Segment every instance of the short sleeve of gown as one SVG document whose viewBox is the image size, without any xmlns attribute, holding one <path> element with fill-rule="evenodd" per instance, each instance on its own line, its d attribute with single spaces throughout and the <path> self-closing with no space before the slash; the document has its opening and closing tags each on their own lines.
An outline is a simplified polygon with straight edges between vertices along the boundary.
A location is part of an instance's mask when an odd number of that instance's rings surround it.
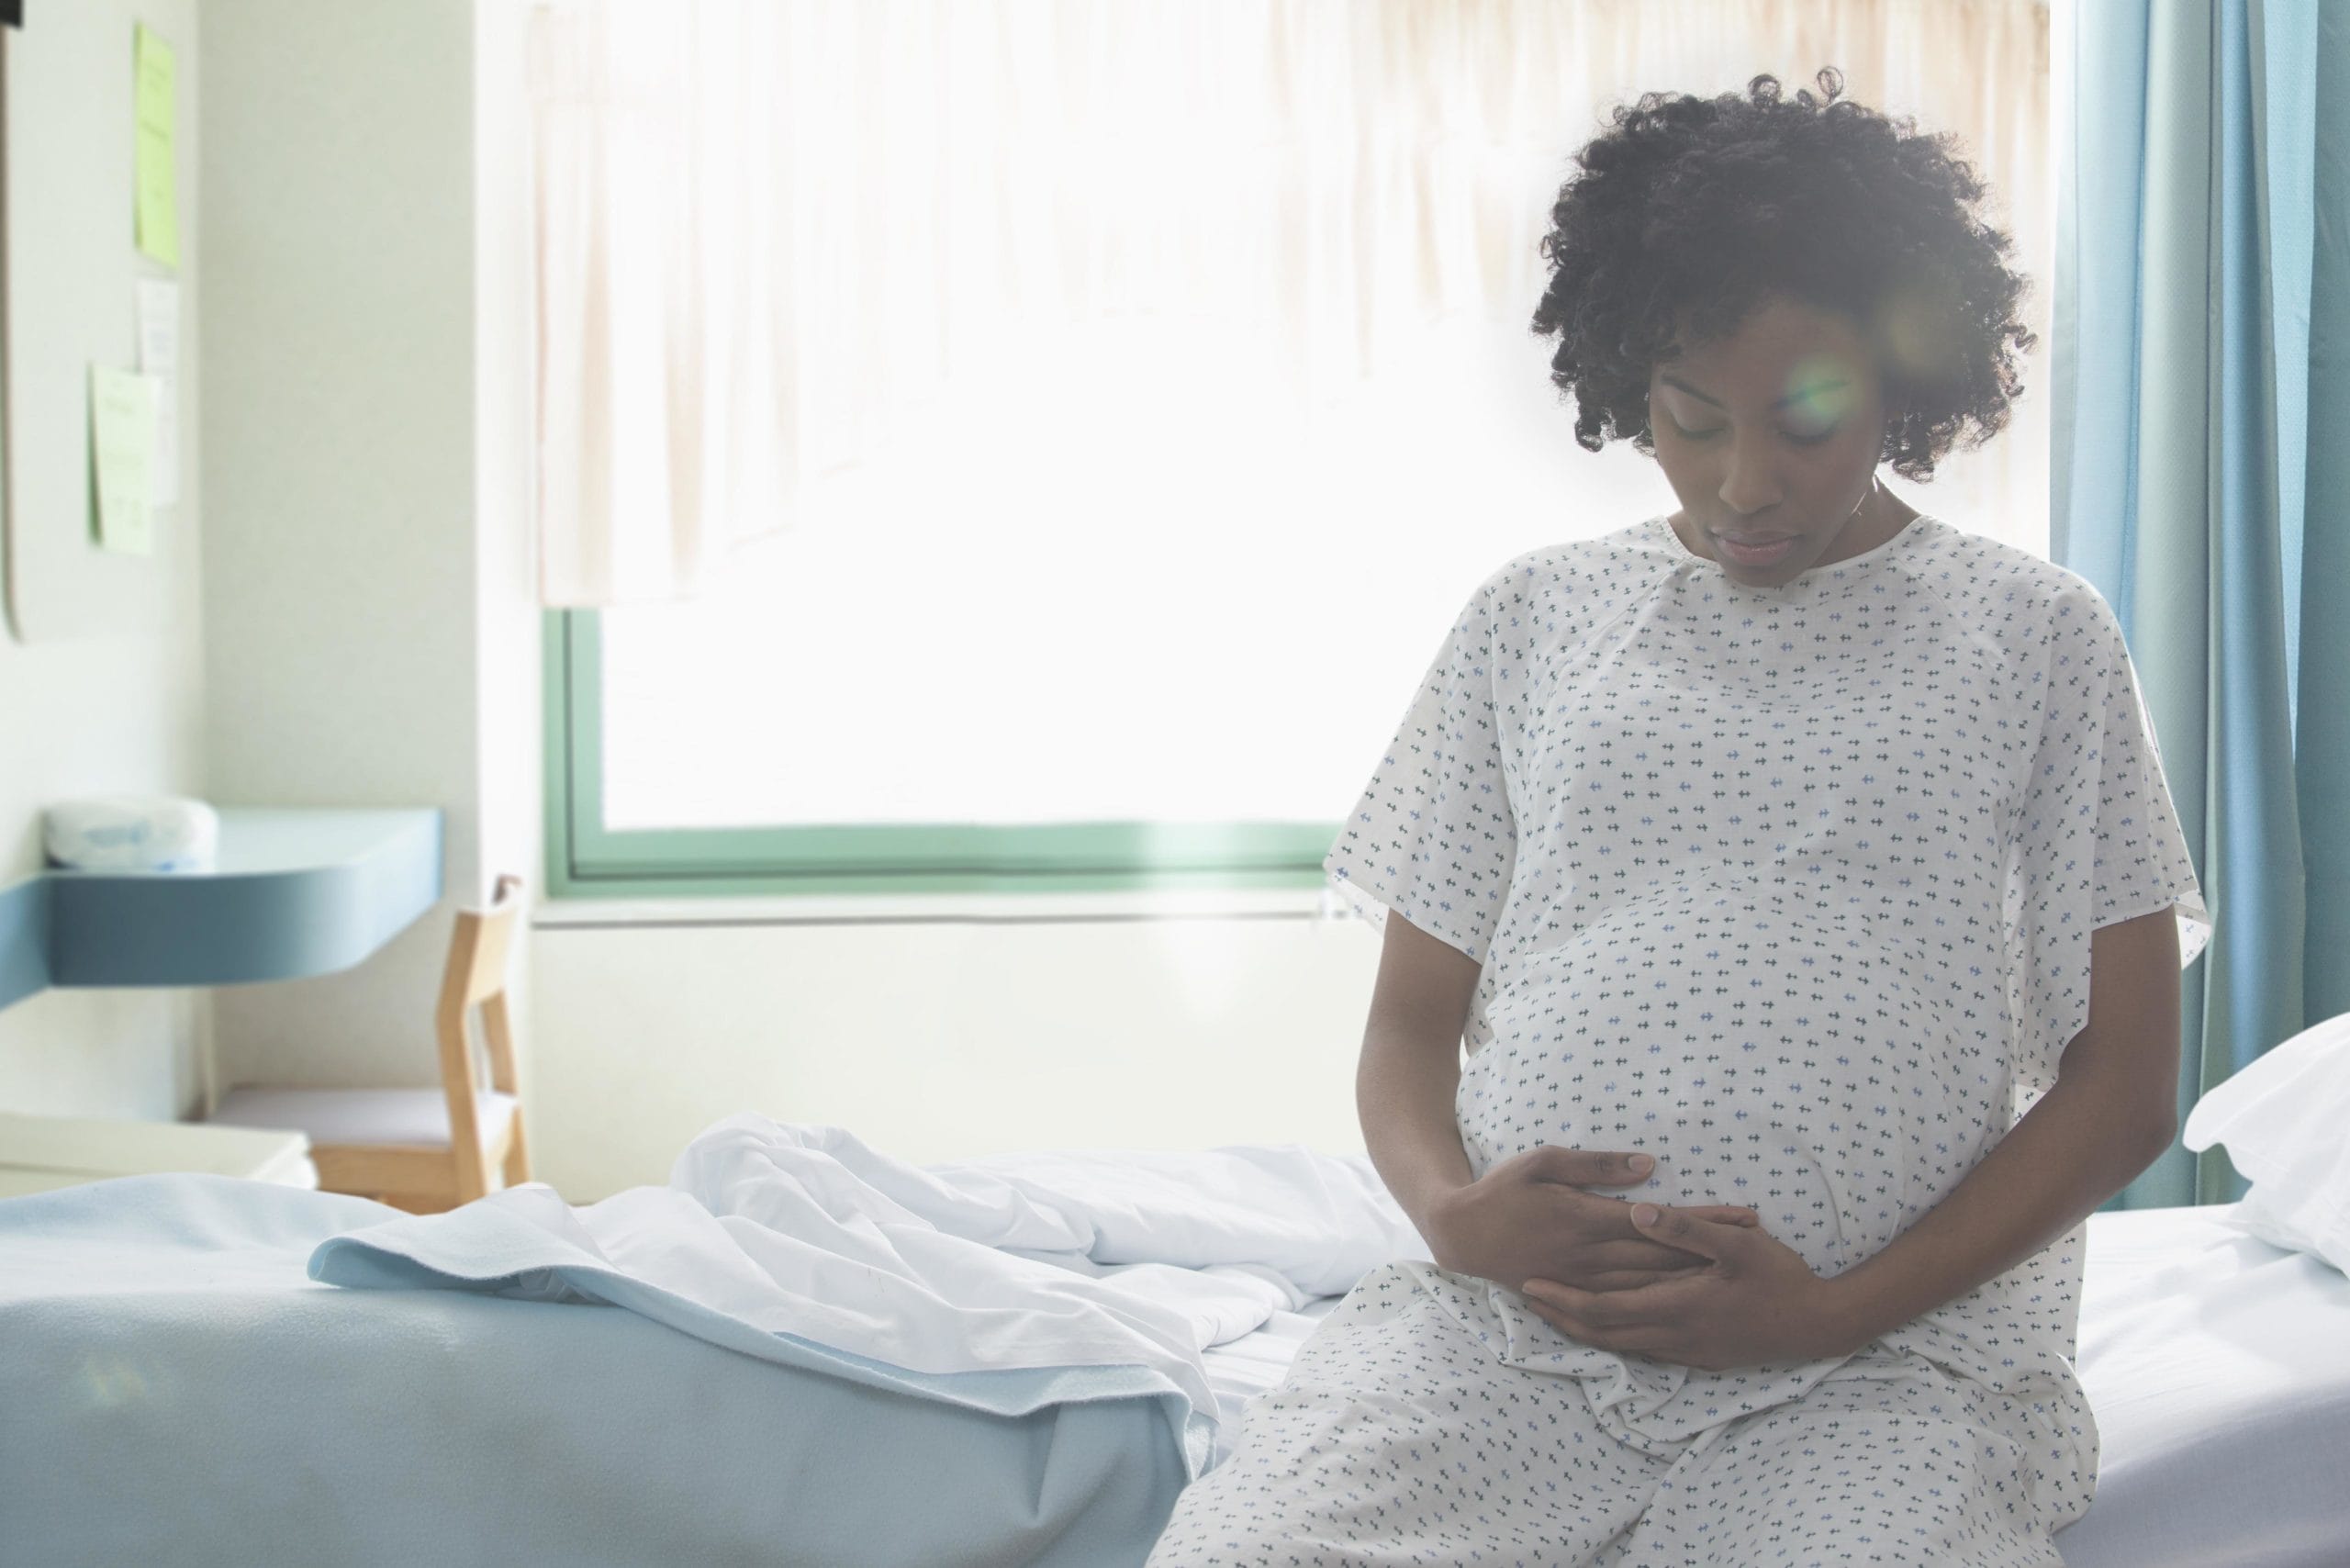
<svg viewBox="0 0 2350 1568">
<path fill-rule="evenodd" d="M 1516 834 L 1506 785 L 1494 697 L 1494 599 L 1505 578 L 1505 567 L 1482 584 L 1446 634 L 1368 783 L 1322 863 L 1329 882 L 1374 929 L 1382 929 L 1389 909 L 1483 963 L 1497 925 L 1514 868 Z"/>
<path fill-rule="evenodd" d="M 2016 1015 L 2014 1077 L 2018 1088 L 2037 1094 L 2053 1084 L 2064 1050 L 2088 1021 L 2092 930 L 2169 907 L 2177 918 L 2182 969 L 2202 953 L 2214 928 L 2165 776 L 2158 744 L 2121 628 L 2109 604 L 2093 589 L 2067 591 L 2053 610 L 2036 748 L 2007 859 L 2009 995 Z"/>
</svg>

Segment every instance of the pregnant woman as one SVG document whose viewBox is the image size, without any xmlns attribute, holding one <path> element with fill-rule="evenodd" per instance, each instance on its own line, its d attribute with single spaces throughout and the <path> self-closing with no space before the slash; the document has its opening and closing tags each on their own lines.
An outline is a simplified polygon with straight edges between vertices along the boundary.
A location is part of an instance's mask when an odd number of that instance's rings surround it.
<svg viewBox="0 0 2350 1568">
<path fill-rule="evenodd" d="M 2117 621 L 2077 574 L 1909 507 L 1877 475 L 1923 480 L 1963 435 L 1978 444 L 2005 425 L 2023 330 L 2007 238 L 1974 212 L 1985 190 L 1946 141 L 1852 103 L 1826 70 L 1819 98 L 1759 76 L 1743 95 L 1641 97 L 1585 149 L 1552 211 L 1551 279 L 1535 316 L 1587 450 L 1627 435 L 1665 472 L 1678 510 L 1508 560 L 1476 588 L 1324 865 L 1384 936 L 1358 1089 L 1370 1155 L 1435 1257 L 1372 1270 L 1304 1344 L 1284 1383 L 1249 1406 L 1232 1456 L 1184 1492 L 1149 1563 L 1201 1564 L 2062 1565 L 2050 1539 L 2092 1499 L 2098 1437 L 2072 1364 L 2087 1215 L 2155 1159 L 2174 1135 L 2179 974 L 2212 931 Z"/>
</svg>

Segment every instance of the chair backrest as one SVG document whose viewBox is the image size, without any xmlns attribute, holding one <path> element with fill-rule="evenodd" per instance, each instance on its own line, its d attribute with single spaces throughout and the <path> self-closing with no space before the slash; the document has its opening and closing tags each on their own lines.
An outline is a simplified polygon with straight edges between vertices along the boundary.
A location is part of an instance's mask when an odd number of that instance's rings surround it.
<svg viewBox="0 0 2350 1568">
<path fill-rule="evenodd" d="M 495 1089 L 506 1094 L 520 1095 L 506 993 L 508 963 L 513 933 L 523 901 L 523 879 L 508 873 L 498 877 L 490 907 L 458 911 L 436 1014 L 441 1070 L 448 1103 L 452 1150 L 455 1159 L 459 1203 L 471 1202 L 489 1190 L 481 1138 L 478 1089 L 466 1023 L 468 1010 L 480 1006 Z M 520 1137 L 519 1104 L 512 1137 Z"/>
</svg>

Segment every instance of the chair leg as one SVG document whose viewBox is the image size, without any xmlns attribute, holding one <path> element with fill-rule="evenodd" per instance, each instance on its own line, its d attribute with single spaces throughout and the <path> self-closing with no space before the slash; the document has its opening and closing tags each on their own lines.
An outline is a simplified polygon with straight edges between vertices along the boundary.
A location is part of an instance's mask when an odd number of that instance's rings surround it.
<svg viewBox="0 0 2350 1568">
<path fill-rule="evenodd" d="M 510 1142 L 501 1166 L 504 1186 L 512 1187 L 532 1180 L 524 1129 L 520 1121 L 519 1109 L 510 1128 Z"/>
</svg>

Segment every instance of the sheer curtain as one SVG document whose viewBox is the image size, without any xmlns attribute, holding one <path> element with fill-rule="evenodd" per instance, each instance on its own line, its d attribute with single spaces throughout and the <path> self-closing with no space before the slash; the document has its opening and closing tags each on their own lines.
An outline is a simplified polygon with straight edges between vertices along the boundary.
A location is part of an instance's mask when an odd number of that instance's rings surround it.
<svg viewBox="0 0 2350 1568">
<path fill-rule="evenodd" d="M 1432 335 L 1527 342 L 1514 369 L 1572 448 L 1527 325 L 1545 276 L 1538 245 L 1552 195 L 1608 106 L 1649 89 L 1726 92 L 1769 70 L 1794 90 L 1833 63 L 1857 100 L 1956 134 L 2001 201 L 2044 337 L 2050 222 L 2047 6 L 2033 0 L 559 0 L 535 14 L 532 90 L 537 142 L 541 588 L 547 606 L 646 604 L 693 598 L 730 573 L 738 545 L 827 523 L 823 483 L 880 463 L 903 463 L 912 413 L 1017 395 L 1024 365 L 1097 377 L 1084 392 L 1163 419 L 1242 395 L 1265 452 L 1307 451 L 1315 420 L 1429 371 Z M 2046 399 L 2027 394 L 2009 432 L 1964 469 L 1963 499 L 1987 529 L 2045 547 Z M 986 517 L 990 531 L 1100 506 L 1101 498 L 1052 487 L 1075 437 L 1063 415 L 1038 409 L 1021 514 Z M 1472 530 L 1451 558 L 1439 540 L 1416 549 L 1449 575 L 1434 603 L 1494 564 Z M 1281 527 L 1330 527 L 1291 511 Z M 1217 344 L 1210 364 L 1182 348 Z"/>
</svg>

